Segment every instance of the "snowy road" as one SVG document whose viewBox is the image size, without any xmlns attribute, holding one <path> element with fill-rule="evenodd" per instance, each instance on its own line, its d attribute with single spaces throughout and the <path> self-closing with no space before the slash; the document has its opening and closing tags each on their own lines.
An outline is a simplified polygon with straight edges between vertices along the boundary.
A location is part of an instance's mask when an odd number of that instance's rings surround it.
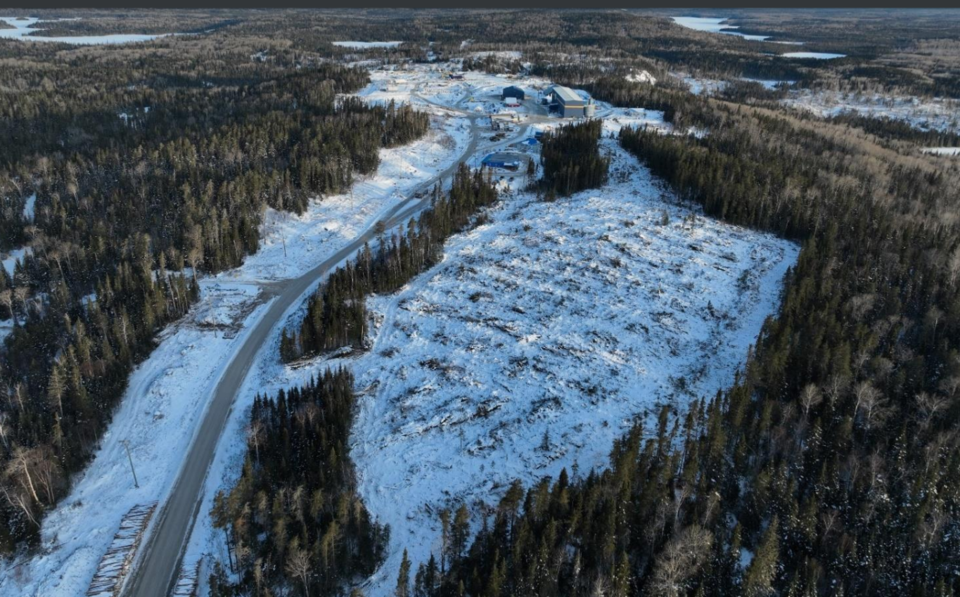
<svg viewBox="0 0 960 597">
<path fill-rule="evenodd" d="M 273 297 L 268 309 L 235 354 L 215 389 L 208 409 L 193 442 L 184 458 L 184 463 L 169 498 L 158 515 L 124 591 L 125 595 L 141 597 L 166 596 L 170 594 L 178 572 L 184 546 L 198 514 L 204 482 L 233 403 L 257 355 L 271 331 L 283 321 L 283 316 L 318 280 L 376 236 L 378 226 L 372 226 L 322 263 L 298 278 L 272 284 L 269 289 Z M 437 176 L 415 188 L 410 194 L 411 198 L 432 188 L 438 182 L 450 178 L 460 163 L 476 153 L 479 142 L 477 116 L 469 115 L 472 119 L 471 140 L 461 157 Z M 424 192 L 425 199 L 401 201 L 378 221 L 388 229 L 405 222 L 429 204 L 429 194 Z"/>
</svg>

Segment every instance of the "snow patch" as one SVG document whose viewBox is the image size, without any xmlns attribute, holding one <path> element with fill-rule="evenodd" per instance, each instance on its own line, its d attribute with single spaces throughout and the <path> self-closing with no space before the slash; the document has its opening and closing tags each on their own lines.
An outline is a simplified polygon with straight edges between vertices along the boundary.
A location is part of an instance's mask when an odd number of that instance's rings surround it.
<svg viewBox="0 0 960 597">
<path fill-rule="evenodd" d="M 32 253 L 32 249 L 29 247 L 23 247 L 21 248 L 15 249 L 8 252 L 6 257 L 2 259 L 2 264 L 8 275 L 12 278 L 14 275 L 16 264 L 23 261 L 26 256 Z"/>
<path fill-rule="evenodd" d="M 923 152 L 929 154 L 945 156 L 956 156 L 960 155 L 960 147 L 927 147 L 922 149 Z"/>
<path fill-rule="evenodd" d="M 626 80 L 631 82 L 640 83 L 647 83 L 655 85 L 657 81 L 655 77 L 645 70 L 638 72 L 633 72 L 626 76 Z"/>
<path fill-rule="evenodd" d="M 960 102 L 947 98 L 924 99 L 913 97 L 850 93 L 828 90 L 817 90 L 803 89 L 782 100 L 785 105 L 810 111 L 822 117 L 833 117 L 845 112 L 853 112 L 863 116 L 877 118 L 888 118 L 905 121 L 912 126 L 921 130 L 933 130 L 945 132 L 960 132 Z"/>
</svg>

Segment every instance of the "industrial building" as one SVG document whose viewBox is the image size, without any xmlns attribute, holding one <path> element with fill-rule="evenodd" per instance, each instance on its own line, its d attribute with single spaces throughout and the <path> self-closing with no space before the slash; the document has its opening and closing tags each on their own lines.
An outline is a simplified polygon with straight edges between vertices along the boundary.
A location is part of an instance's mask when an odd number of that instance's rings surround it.
<svg viewBox="0 0 960 597">
<path fill-rule="evenodd" d="M 503 89 L 501 99 L 505 100 L 508 98 L 515 98 L 520 101 L 523 101 L 525 98 L 525 92 L 523 89 L 516 86 L 509 86 Z"/>
<path fill-rule="evenodd" d="M 482 165 L 491 168 L 500 168 L 515 171 L 520 169 L 520 162 L 515 155 L 506 153 L 494 153 L 485 157 L 482 161 Z"/>
<path fill-rule="evenodd" d="M 548 90 L 547 95 L 552 97 L 551 109 L 560 112 L 561 117 L 588 117 L 593 116 L 595 108 L 594 104 L 590 101 L 585 100 L 578 94 L 569 88 L 557 85 Z"/>
</svg>

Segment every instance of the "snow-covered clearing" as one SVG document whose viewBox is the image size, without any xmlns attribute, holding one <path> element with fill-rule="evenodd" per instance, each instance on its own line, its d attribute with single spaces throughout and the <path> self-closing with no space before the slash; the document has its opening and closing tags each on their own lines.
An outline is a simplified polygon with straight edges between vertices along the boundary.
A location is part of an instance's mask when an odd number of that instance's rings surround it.
<svg viewBox="0 0 960 597">
<path fill-rule="evenodd" d="M 204 496 L 183 564 L 192 572 L 203 554 L 226 561 L 221 532 L 213 533 L 208 514 L 215 491 L 232 485 L 240 472 L 249 406 L 255 395 L 300 383 L 324 367 L 348 363 L 364 392 L 352 441 L 363 496 L 373 514 L 394 528 L 389 561 L 372 581 L 370 597 L 389 593 L 403 546 L 420 562 L 436 545 L 436 508 L 459 500 L 492 502 L 514 477 L 529 482 L 577 463 L 581 471 L 603 464 L 613 439 L 661 403 L 683 405 L 693 396 L 709 395 L 729 383 L 766 315 L 775 309 L 780 278 L 796 257 L 797 247 L 762 234 L 714 222 L 676 201 L 609 138 L 603 148 L 615 157 L 611 185 L 547 205 L 524 194 L 509 194 L 484 226 L 452 239 L 444 262 L 397 294 L 370 300 L 379 325 L 373 350 L 357 357 L 287 368 L 277 362 L 278 326 L 264 345 L 234 403 L 204 489 Z M 499 97 L 503 86 L 517 84 L 534 95 L 550 81 L 465 71 L 460 79 L 446 78 L 443 65 L 372 70 L 370 85 L 358 94 L 369 102 L 404 101 L 432 114 L 431 133 L 411 146 L 382 151 L 378 174 L 355 184 L 353 192 L 312 202 L 303 216 L 266 212 L 260 250 L 236 270 L 201 279 L 202 300 L 184 319 L 160 335 L 158 348 L 131 376 L 129 388 L 96 457 L 67 498 L 45 519 L 40 554 L 0 565 L 0 594 L 64 597 L 84 592 L 126 512 L 135 506 L 166 499 L 222 371 L 270 302 L 270 283 L 302 275 L 347 244 L 420 185 L 453 163 L 470 142 L 469 121 L 461 112 Z M 520 147 L 513 140 L 562 123 L 528 108 L 509 138 L 485 135 L 473 159 L 498 150 L 536 153 L 535 143 Z M 661 112 L 613 108 L 597 102 L 606 135 L 624 126 L 651 126 L 670 133 Z M 121 440 L 129 440 L 141 487 L 134 488 Z M 286 314 L 287 323 L 299 321 L 303 304 Z M 538 449 L 549 426 L 549 450 Z"/>
<path fill-rule="evenodd" d="M 626 80 L 631 82 L 642 83 L 647 83 L 655 85 L 657 81 L 655 77 L 646 70 L 643 70 L 638 72 L 632 72 L 626 76 Z"/>
<path fill-rule="evenodd" d="M 925 153 L 943 156 L 956 156 L 960 155 L 960 147 L 929 147 L 921 149 Z"/>
<path fill-rule="evenodd" d="M 782 101 L 786 105 L 810 111 L 824 117 L 832 117 L 846 111 L 857 113 L 864 116 L 879 118 L 885 117 L 905 121 L 912 126 L 922 130 L 935 130 L 947 132 L 960 132 L 960 102 L 945 98 L 922 99 L 914 97 L 899 97 L 876 94 L 869 95 L 826 90 L 816 91 L 805 89 L 792 94 Z"/>
<path fill-rule="evenodd" d="M 519 51 L 479 51 L 468 54 L 471 58 L 483 58 L 492 57 L 513 60 L 519 60 L 523 53 Z"/>
<path fill-rule="evenodd" d="M 125 512 L 137 505 L 158 501 L 163 503 L 181 467 L 186 450 L 204 414 L 209 398 L 224 368 L 269 304 L 261 283 L 302 275 L 370 228 L 382 213 L 399 203 L 407 193 L 451 165 L 470 141 L 467 119 L 450 115 L 434 119 L 429 134 L 409 146 L 380 151 L 381 164 L 376 174 L 355 184 L 353 192 L 313 201 L 303 215 L 268 213 L 263 227 L 261 249 L 237 269 L 201 279 L 202 299 L 183 320 L 160 334 L 158 348 L 133 372 L 125 395 L 93 461 L 82 475 L 78 476 L 71 492 L 44 520 L 40 553 L 0 564 L 0 594 L 42 597 L 71 597 L 84 593 Z M 128 440 L 140 483 L 135 489 L 121 440 Z M 246 421 L 246 408 L 241 404 L 233 413 L 226 433 L 237 435 L 237 421 Z M 206 507 L 198 518 L 198 527 L 208 519 Z"/>
<path fill-rule="evenodd" d="M 604 465 L 611 445 L 633 422 L 655 413 L 660 404 L 671 404 L 682 410 L 691 399 L 711 395 L 730 384 L 766 316 L 775 310 L 782 277 L 797 258 L 798 248 L 787 241 L 707 219 L 695 209 L 682 206 L 613 141 L 604 140 L 604 150 L 614 154 L 613 184 L 552 203 L 540 203 L 528 194 L 507 195 L 486 224 L 449 241 L 444 262 L 394 295 L 375 297 L 368 303 L 377 324 L 372 349 L 359 357 L 316 361 L 305 367 L 264 370 L 260 387 L 269 391 L 301 383 L 327 366 L 351 365 L 361 394 L 360 409 L 352 437 L 352 455 L 358 471 L 361 496 L 372 513 L 392 528 L 388 561 L 364 589 L 369 597 L 391 595 L 402 550 L 407 548 L 415 564 L 426 560 L 439 543 L 438 509 L 464 502 L 494 504 L 512 480 L 532 481 L 577 466 L 581 472 Z"/>
<path fill-rule="evenodd" d="M 894 96 L 878 94 L 865 94 L 827 90 L 795 89 L 793 80 L 756 79 L 741 77 L 744 81 L 756 82 L 773 91 L 782 83 L 790 86 L 786 97 L 780 100 L 783 105 L 812 112 L 822 117 L 827 118 L 850 112 L 873 118 L 889 118 L 904 121 L 917 129 L 960 133 L 960 102 L 947 98 L 922 99 L 915 97 Z M 715 95 L 723 90 L 728 81 L 707 78 L 686 73 L 670 73 L 674 77 L 683 81 L 693 94 Z"/>
<path fill-rule="evenodd" d="M 741 77 L 742 81 L 758 83 L 766 89 L 771 90 L 776 90 L 781 85 L 792 85 L 797 82 L 794 80 L 760 79 L 745 77 Z"/>
<path fill-rule="evenodd" d="M 680 79 L 689 89 L 694 95 L 714 95 L 723 89 L 728 83 L 726 80 L 714 79 L 691 75 L 687 73 L 669 73 L 674 77 Z"/>
</svg>

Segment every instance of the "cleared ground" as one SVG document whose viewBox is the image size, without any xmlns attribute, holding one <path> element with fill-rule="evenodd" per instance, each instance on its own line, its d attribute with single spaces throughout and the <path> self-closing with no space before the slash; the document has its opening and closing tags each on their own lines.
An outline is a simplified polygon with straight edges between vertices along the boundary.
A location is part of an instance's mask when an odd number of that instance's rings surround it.
<svg viewBox="0 0 960 597">
<path fill-rule="evenodd" d="M 439 547 L 439 508 L 480 502 L 492 505 L 516 477 L 528 483 L 576 466 L 582 474 L 605 463 L 611 444 L 636 420 L 655 414 L 662 403 L 683 411 L 691 399 L 708 396 L 729 385 L 767 315 L 775 309 L 782 277 L 797 257 L 797 247 L 774 237 L 711 221 L 692 209 L 679 206 L 635 160 L 625 154 L 610 140 L 603 147 L 615 156 L 611 185 L 548 204 L 521 193 L 507 195 L 488 223 L 449 242 L 444 262 L 394 295 L 374 298 L 368 303 L 378 321 L 371 350 L 358 358 L 318 361 L 300 369 L 283 371 L 270 385 L 284 386 L 307 378 L 325 366 L 351 365 L 363 395 L 352 441 L 362 495 L 370 511 L 392 527 L 390 554 L 386 565 L 363 589 L 372 597 L 392 594 L 402 549 L 407 548 L 415 565 Z"/>
</svg>

